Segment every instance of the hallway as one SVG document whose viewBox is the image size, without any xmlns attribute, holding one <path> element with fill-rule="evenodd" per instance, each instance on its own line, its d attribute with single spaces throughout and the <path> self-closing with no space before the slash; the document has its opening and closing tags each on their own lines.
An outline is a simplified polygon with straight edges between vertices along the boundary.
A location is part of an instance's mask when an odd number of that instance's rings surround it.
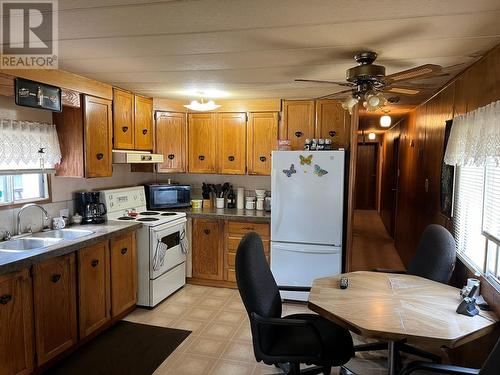
<svg viewBox="0 0 500 375">
<path fill-rule="evenodd" d="M 388 235 L 378 212 L 374 210 L 355 210 L 354 215 L 353 240 L 352 257 L 352 271 L 367 270 L 372 270 L 376 268 L 381 268 L 403 270 L 404 266 L 394 246 L 393 239 Z"/>
</svg>

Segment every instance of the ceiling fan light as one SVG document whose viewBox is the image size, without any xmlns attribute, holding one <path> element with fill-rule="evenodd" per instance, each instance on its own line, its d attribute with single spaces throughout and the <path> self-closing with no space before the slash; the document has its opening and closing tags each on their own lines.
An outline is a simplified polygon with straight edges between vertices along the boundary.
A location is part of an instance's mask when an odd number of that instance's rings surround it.
<svg viewBox="0 0 500 375">
<path fill-rule="evenodd" d="M 344 100 L 341 105 L 343 109 L 346 110 L 352 115 L 353 110 L 354 106 L 358 103 L 359 100 L 358 99 L 351 96 Z"/>
<path fill-rule="evenodd" d="M 380 126 L 383 127 L 389 127 L 391 125 L 392 119 L 389 115 L 386 114 L 380 117 Z"/>
</svg>

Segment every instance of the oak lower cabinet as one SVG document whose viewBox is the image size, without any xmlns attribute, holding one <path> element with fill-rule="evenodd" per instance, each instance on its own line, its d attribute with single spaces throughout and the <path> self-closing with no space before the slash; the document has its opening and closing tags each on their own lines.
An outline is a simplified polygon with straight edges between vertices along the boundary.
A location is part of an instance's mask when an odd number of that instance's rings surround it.
<svg viewBox="0 0 500 375">
<path fill-rule="evenodd" d="M 78 278 L 78 296 L 79 318 L 79 326 L 80 338 L 84 338 L 91 334 L 111 320 L 110 293 L 110 266 L 108 246 L 108 242 L 104 241 L 92 246 L 77 251 Z"/>
<path fill-rule="evenodd" d="M 216 137 L 217 133 L 216 128 L 216 113 L 190 113 L 188 116 L 188 171 L 191 173 L 217 173 L 216 158 Z"/>
<path fill-rule="evenodd" d="M 78 338 L 77 331 L 75 253 L 50 259 L 33 266 L 34 312 L 36 349 L 38 366 L 43 364 L 76 344 Z"/>
<path fill-rule="evenodd" d="M 156 111 L 155 142 L 155 152 L 164 155 L 164 162 L 157 165 L 157 172 L 162 173 L 173 173 L 186 172 L 187 168 L 186 154 L 187 142 L 187 132 L 186 113 L 163 112 Z"/>
<path fill-rule="evenodd" d="M 270 175 L 271 171 L 271 151 L 276 148 L 278 136 L 278 112 L 255 112 L 249 114 L 247 129 L 247 145 L 248 151 L 247 162 L 248 174 L 253 175 Z"/>
<path fill-rule="evenodd" d="M 136 305 L 137 301 L 137 261 L 135 231 L 111 238 L 110 243 L 110 251 L 111 307 L 111 316 L 115 317 Z"/>
<path fill-rule="evenodd" d="M 33 305 L 31 281 L 28 270 L 20 271 L 0 276 L 0 325 L 1 329 L 0 338 L 0 375 L 14 375 L 29 374 L 33 371 L 34 363 L 33 324 Z"/>
<path fill-rule="evenodd" d="M 192 278 L 211 280 L 224 280 L 223 255 L 223 220 L 211 219 L 193 218 L 192 225 Z"/>
<path fill-rule="evenodd" d="M 247 126 L 246 113 L 219 113 L 217 117 L 217 129 L 218 133 L 217 142 L 217 153 L 218 159 L 217 168 L 217 172 L 223 174 L 237 174 L 242 175 L 246 173 L 246 140 Z"/>
<path fill-rule="evenodd" d="M 60 164 L 56 165 L 56 175 L 68 177 L 83 177 L 88 178 L 112 176 L 112 101 L 83 94 L 82 106 L 78 108 L 64 107 L 62 113 L 53 113 L 53 120 L 56 125 L 62 157 Z"/>
<path fill-rule="evenodd" d="M 292 150 L 303 150 L 304 146 L 305 140 L 315 138 L 315 104 L 314 100 L 283 100 L 283 127 L 280 132 L 280 138 L 290 140 Z"/>
</svg>

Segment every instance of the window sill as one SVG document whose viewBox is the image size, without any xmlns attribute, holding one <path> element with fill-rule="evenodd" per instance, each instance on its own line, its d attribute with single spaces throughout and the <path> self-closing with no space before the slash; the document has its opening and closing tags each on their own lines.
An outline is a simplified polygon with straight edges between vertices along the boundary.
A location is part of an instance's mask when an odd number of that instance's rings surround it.
<svg viewBox="0 0 500 375">
<path fill-rule="evenodd" d="M 31 199 L 27 199 L 22 201 L 18 201 L 15 203 L 0 204 L 0 211 L 5 210 L 19 208 L 25 205 L 30 203 L 43 204 L 47 204 L 52 202 L 50 196 L 49 198 Z"/>
</svg>

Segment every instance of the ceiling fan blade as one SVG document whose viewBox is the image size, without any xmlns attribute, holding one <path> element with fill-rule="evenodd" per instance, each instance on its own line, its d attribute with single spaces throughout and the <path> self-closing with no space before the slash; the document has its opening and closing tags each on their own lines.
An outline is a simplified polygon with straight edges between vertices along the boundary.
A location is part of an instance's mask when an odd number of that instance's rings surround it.
<svg viewBox="0 0 500 375">
<path fill-rule="evenodd" d="M 384 80 L 389 83 L 423 78 L 428 76 L 432 76 L 442 71 L 442 67 L 434 64 L 426 64 L 420 66 L 399 72 L 389 75 L 384 77 Z"/>
<path fill-rule="evenodd" d="M 419 93 L 421 91 L 415 88 L 403 87 L 389 87 L 384 90 L 384 92 L 386 92 L 399 94 L 406 95 L 415 95 Z"/>
<path fill-rule="evenodd" d="M 316 100 L 332 98 L 333 99 L 334 97 L 341 96 L 345 94 L 350 93 L 353 91 L 349 89 L 350 90 L 345 90 L 338 92 L 333 93 L 319 97 L 313 98 Z"/>
<path fill-rule="evenodd" d="M 306 82 L 321 83 L 334 84 L 342 86 L 351 87 L 355 86 L 356 85 L 346 82 L 336 81 L 320 80 L 302 79 L 296 79 L 293 81 L 298 82 Z"/>
</svg>

